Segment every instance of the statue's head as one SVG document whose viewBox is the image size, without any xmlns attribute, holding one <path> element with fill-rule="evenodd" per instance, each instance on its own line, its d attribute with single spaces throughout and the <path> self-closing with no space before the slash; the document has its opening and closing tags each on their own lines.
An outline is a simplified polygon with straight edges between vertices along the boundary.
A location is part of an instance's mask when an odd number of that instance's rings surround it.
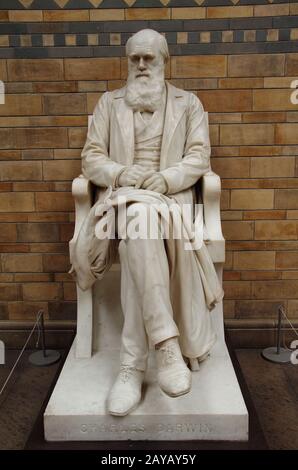
<svg viewBox="0 0 298 470">
<path fill-rule="evenodd" d="M 165 87 L 164 80 L 164 75 L 165 65 L 169 57 L 169 52 L 167 43 L 165 37 L 156 31 L 149 29 L 145 29 L 136 33 L 127 41 L 126 48 L 126 52 L 128 59 L 128 77 L 126 97 L 127 104 L 135 110 L 155 110 L 160 103 L 161 97 Z"/>
<path fill-rule="evenodd" d="M 127 41 L 126 48 L 126 54 L 128 58 L 128 66 L 129 74 L 133 74 L 135 78 L 139 78 L 143 79 L 150 76 L 152 72 L 157 70 L 164 73 L 165 64 L 169 58 L 169 52 L 167 43 L 165 37 L 156 31 L 149 29 L 145 29 L 136 33 Z"/>
</svg>

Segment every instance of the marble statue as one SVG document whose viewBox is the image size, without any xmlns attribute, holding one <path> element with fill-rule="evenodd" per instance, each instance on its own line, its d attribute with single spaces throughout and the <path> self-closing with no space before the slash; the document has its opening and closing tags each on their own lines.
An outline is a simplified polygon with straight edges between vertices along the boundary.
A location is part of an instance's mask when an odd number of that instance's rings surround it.
<svg viewBox="0 0 298 470">
<path fill-rule="evenodd" d="M 124 88 L 104 93 L 96 106 L 82 155 L 83 174 L 98 188 L 96 201 L 85 220 L 73 250 L 72 259 L 72 271 L 81 290 L 87 289 L 108 270 L 118 250 L 121 264 L 121 302 L 124 318 L 120 354 L 120 371 L 109 394 L 107 405 L 110 415 L 125 416 L 138 406 L 141 399 L 143 381 L 150 347 L 155 348 L 157 380 L 162 391 L 171 397 L 177 397 L 190 392 L 194 360 L 201 361 L 207 356 L 216 339 L 210 319 L 210 311 L 223 297 L 222 289 L 204 242 L 209 235 L 201 233 L 201 241 L 197 246 L 191 236 L 150 238 L 149 231 L 145 237 L 121 237 L 120 225 L 116 225 L 117 237 L 101 240 L 96 234 L 97 223 L 106 216 L 102 209 L 107 203 L 117 211 L 119 196 L 125 197 L 128 218 L 125 224 L 132 220 L 134 208 L 138 214 L 142 205 L 144 216 L 149 217 L 151 208 L 162 218 L 159 208 L 162 204 L 169 208 L 173 204 L 194 206 L 197 199 L 196 182 L 210 170 L 210 148 L 207 119 L 202 104 L 194 94 L 176 88 L 165 80 L 165 65 L 170 57 L 165 37 L 153 30 L 146 29 L 136 33 L 127 41 L 128 79 Z M 173 217 L 170 221 L 170 234 L 176 222 Z M 193 249 L 185 249 L 185 240 L 192 244 Z"/>
</svg>

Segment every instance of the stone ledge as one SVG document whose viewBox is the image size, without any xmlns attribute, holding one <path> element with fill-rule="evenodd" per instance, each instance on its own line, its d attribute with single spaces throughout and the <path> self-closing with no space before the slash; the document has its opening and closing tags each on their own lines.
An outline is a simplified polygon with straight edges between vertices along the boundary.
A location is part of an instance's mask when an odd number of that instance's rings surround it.
<svg viewBox="0 0 298 470">
<path fill-rule="evenodd" d="M 62 441 L 141 440 L 213 440 L 248 441 L 248 414 L 226 346 L 218 340 L 209 357 L 200 367 L 200 371 L 192 373 L 193 383 L 191 393 L 174 399 L 165 395 L 157 385 L 154 358 L 150 356 L 148 369 L 145 380 L 145 391 L 143 399 L 138 408 L 128 416 L 121 418 L 110 416 L 106 410 L 106 399 L 119 367 L 119 350 L 100 351 L 93 354 L 92 359 L 74 359 L 75 344 L 73 344 L 44 415 L 45 437 L 47 441 Z"/>
</svg>

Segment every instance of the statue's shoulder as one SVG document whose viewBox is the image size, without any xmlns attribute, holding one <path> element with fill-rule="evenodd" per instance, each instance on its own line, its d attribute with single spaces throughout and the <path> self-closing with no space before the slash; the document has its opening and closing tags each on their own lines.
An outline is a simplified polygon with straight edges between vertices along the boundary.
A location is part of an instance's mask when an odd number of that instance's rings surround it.
<svg viewBox="0 0 298 470">
<path fill-rule="evenodd" d="M 124 87 L 110 91 L 106 91 L 102 96 L 102 97 L 106 97 L 104 98 L 109 101 L 113 101 L 114 99 L 123 98 L 125 95 L 125 91 L 126 87 Z"/>
<path fill-rule="evenodd" d="M 123 87 L 115 90 L 114 90 L 110 92 L 109 91 L 111 99 L 123 98 L 125 95 L 126 86 Z"/>
<path fill-rule="evenodd" d="M 104 92 L 99 99 L 98 102 L 99 105 L 110 106 L 114 100 L 120 98 L 124 97 L 125 93 L 125 87 L 120 88 L 115 90 L 109 91 Z"/>
<path fill-rule="evenodd" d="M 176 87 L 168 82 L 167 81 L 168 91 L 170 96 L 173 96 L 181 98 L 184 100 L 186 105 L 189 106 L 200 103 L 199 99 L 193 92 L 187 91 L 181 88 Z"/>
</svg>

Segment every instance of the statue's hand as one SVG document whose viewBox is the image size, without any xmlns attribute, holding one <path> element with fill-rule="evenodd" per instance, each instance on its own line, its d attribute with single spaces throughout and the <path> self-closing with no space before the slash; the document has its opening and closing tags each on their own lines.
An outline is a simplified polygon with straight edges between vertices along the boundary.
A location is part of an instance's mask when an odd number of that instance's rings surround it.
<svg viewBox="0 0 298 470">
<path fill-rule="evenodd" d="M 142 170 L 140 166 L 136 165 L 132 165 L 124 170 L 121 174 L 118 181 L 119 186 L 134 186 L 142 173 Z"/>
<path fill-rule="evenodd" d="M 150 175 L 150 174 L 146 176 L 139 187 L 141 187 L 148 190 L 154 191 L 159 193 L 164 194 L 166 193 L 168 189 L 167 184 L 165 179 L 159 172 L 155 172 L 155 173 Z"/>
</svg>

